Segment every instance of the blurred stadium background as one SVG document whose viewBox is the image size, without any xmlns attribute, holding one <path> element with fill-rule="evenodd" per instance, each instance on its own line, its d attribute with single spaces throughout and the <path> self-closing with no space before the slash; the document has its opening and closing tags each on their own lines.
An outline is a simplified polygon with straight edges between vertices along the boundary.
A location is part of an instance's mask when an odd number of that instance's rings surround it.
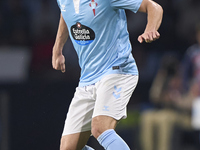
<svg viewBox="0 0 200 150">
<path fill-rule="evenodd" d="M 51 66 L 51 54 L 57 30 L 60 12 L 57 5 L 56 0 L 1 0 L 0 3 L 0 150 L 54 150 L 59 149 L 59 142 L 68 106 L 72 98 L 79 79 L 80 69 L 78 65 L 77 56 L 69 39 L 64 49 L 64 54 L 66 57 L 66 73 L 63 74 L 58 71 L 53 70 Z M 167 55 L 169 60 L 175 56 L 181 67 L 187 48 L 196 43 L 195 28 L 196 24 L 200 21 L 200 0 L 155 0 L 162 6 L 164 10 L 163 22 L 159 30 L 161 36 L 159 40 L 150 44 L 141 44 L 137 41 L 137 37 L 143 32 L 146 24 L 146 15 L 141 13 L 135 14 L 127 10 L 128 27 L 133 48 L 133 54 L 136 60 L 140 74 L 139 83 L 130 101 L 128 110 L 129 115 L 128 119 L 121 122 L 117 129 L 119 133 L 127 142 L 132 149 L 139 150 L 145 150 L 141 136 L 141 115 L 144 111 L 155 108 L 150 96 L 150 89 L 159 69 L 163 57 Z M 183 129 L 179 127 L 175 127 L 169 140 L 170 150 L 199 150 L 199 132 L 195 129 Z M 95 140 L 91 138 L 89 144 L 95 147 L 98 150 L 102 149 L 98 145 Z"/>
</svg>

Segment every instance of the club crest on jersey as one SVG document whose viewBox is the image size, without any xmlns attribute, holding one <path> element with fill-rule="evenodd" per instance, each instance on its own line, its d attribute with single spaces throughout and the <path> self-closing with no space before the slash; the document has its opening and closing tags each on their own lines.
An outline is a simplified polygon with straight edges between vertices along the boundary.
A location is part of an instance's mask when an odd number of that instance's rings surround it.
<svg viewBox="0 0 200 150">
<path fill-rule="evenodd" d="M 76 25 L 78 29 L 81 29 L 81 25 L 78 21 L 76 24 Z"/>
<path fill-rule="evenodd" d="M 98 4 L 94 1 L 96 0 L 91 0 L 91 2 L 89 4 L 90 7 L 92 8 L 94 16 L 95 16 L 95 10 Z"/>
<path fill-rule="evenodd" d="M 78 22 L 74 25 L 72 25 L 70 31 L 71 29 L 71 34 L 76 43 L 80 45 L 87 45 L 93 42 L 95 38 L 95 32 L 90 28 L 84 25 L 83 25 L 79 22 Z"/>
</svg>

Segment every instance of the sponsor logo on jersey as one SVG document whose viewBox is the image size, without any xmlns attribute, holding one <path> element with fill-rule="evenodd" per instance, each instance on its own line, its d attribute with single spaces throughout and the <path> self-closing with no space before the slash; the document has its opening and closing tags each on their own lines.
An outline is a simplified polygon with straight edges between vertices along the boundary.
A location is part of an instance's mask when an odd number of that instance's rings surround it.
<svg viewBox="0 0 200 150">
<path fill-rule="evenodd" d="M 87 45 L 93 42 L 95 38 L 95 35 L 94 31 L 90 28 L 86 26 L 81 24 L 82 23 L 77 22 L 75 25 L 71 26 L 71 34 L 76 43 L 80 45 Z"/>
<path fill-rule="evenodd" d="M 91 3 L 90 1 L 89 5 L 92 9 L 94 15 L 95 17 L 95 9 L 97 6 L 98 4 L 94 1 L 96 0 L 91 0 Z"/>
</svg>

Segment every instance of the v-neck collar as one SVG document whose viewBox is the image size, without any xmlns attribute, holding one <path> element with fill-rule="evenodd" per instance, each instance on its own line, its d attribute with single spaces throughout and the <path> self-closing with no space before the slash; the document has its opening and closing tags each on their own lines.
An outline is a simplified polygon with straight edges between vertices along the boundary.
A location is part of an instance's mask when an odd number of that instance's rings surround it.
<svg viewBox="0 0 200 150">
<path fill-rule="evenodd" d="M 73 0 L 74 7 L 76 15 L 77 14 L 79 14 L 79 12 L 80 0 Z"/>
</svg>

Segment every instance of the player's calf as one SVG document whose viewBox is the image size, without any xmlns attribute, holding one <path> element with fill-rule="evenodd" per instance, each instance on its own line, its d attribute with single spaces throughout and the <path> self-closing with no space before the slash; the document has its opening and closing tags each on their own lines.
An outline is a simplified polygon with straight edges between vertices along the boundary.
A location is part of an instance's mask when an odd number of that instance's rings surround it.
<svg viewBox="0 0 200 150">
<path fill-rule="evenodd" d="M 85 131 L 87 132 L 83 132 L 72 134 L 70 134 L 62 136 L 60 146 L 60 150 L 82 150 L 82 149 L 86 144 L 91 134 L 91 132 L 89 131 Z"/>
</svg>

